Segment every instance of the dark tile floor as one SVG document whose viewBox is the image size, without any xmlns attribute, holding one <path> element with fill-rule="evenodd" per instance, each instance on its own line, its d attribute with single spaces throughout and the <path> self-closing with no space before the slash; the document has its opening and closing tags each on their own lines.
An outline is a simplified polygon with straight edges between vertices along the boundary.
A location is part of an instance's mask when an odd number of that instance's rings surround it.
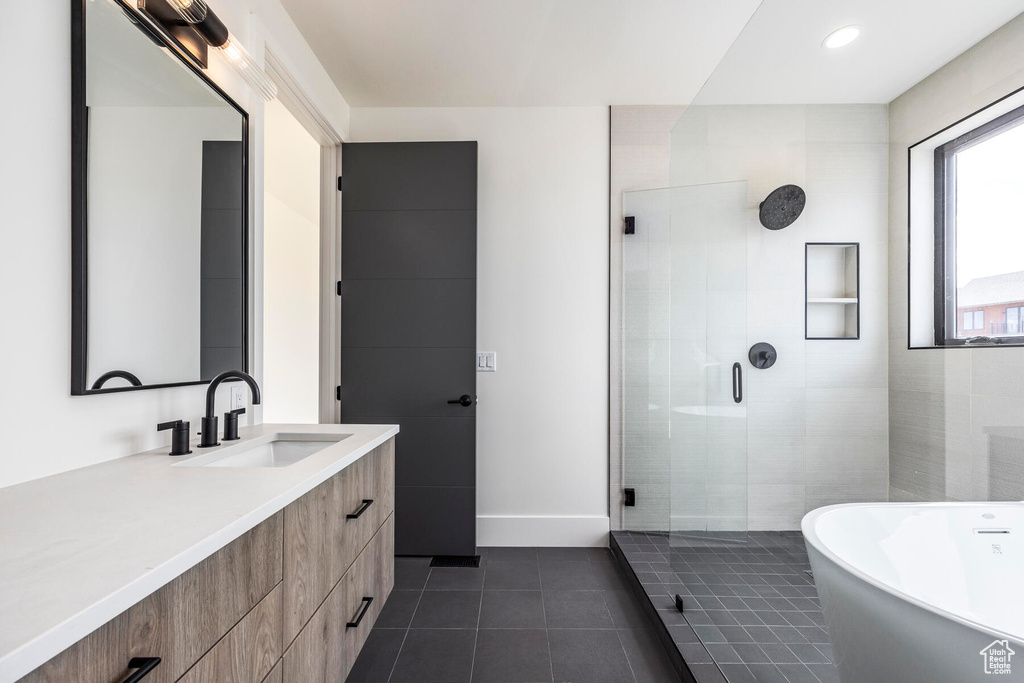
<svg viewBox="0 0 1024 683">
<path fill-rule="evenodd" d="M 429 558 L 396 558 L 396 585 L 348 678 L 349 683 L 561 683 L 665 683 L 679 680 L 648 618 L 607 548 L 482 548 L 481 568 L 429 568 Z"/>
<path fill-rule="evenodd" d="M 698 683 L 838 683 L 839 679 L 815 586 L 812 579 L 803 538 L 799 531 L 777 532 L 730 532 L 673 534 L 671 544 L 667 533 L 613 532 L 613 539 L 637 577 Z M 674 595 L 682 595 L 685 608 L 681 616 L 674 606 Z"/>
</svg>

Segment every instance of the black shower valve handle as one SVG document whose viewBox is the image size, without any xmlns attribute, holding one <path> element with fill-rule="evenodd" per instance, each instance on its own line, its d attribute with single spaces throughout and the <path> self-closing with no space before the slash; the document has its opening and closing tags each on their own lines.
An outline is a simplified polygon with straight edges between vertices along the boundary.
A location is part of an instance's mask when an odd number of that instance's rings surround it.
<svg viewBox="0 0 1024 683">
<path fill-rule="evenodd" d="M 777 360 L 778 354 L 776 350 L 771 344 L 764 342 L 759 342 L 751 347 L 748 353 L 748 359 L 751 365 L 758 369 L 767 369 L 773 366 Z"/>
</svg>

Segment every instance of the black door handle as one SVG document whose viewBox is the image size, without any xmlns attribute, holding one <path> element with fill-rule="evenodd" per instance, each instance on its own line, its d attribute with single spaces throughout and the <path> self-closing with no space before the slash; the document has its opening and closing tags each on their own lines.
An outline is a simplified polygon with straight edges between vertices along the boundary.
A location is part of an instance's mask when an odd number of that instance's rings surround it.
<svg viewBox="0 0 1024 683">
<path fill-rule="evenodd" d="M 123 681 L 123 683 L 136 683 L 145 677 L 162 662 L 160 657 L 132 657 L 128 664 L 128 669 L 137 669 L 137 671 Z"/>
<path fill-rule="evenodd" d="M 345 625 L 350 628 L 358 626 L 365 616 L 373 600 L 373 597 L 362 597 L 362 606 L 354 621 L 349 622 Z"/>
<path fill-rule="evenodd" d="M 735 362 L 732 369 L 733 389 L 733 398 L 735 403 L 740 403 L 742 400 L 742 367 L 740 363 Z"/>
<path fill-rule="evenodd" d="M 469 394 L 464 394 L 458 399 L 450 400 L 446 402 L 449 404 L 459 404 L 464 407 L 470 407 L 473 403 L 473 399 Z"/>
</svg>

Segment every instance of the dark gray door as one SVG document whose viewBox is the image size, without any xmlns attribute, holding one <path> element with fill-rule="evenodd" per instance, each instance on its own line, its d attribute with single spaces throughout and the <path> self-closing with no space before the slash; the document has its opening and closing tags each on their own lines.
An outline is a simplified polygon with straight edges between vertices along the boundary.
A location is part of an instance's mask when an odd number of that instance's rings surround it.
<svg viewBox="0 0 1024 683">
<path fill-rule="evenodd" d="M 475 460 L 476 248 L 477 142 L 432 142 L 428 143 L 350 143 L 343 146 L 341 413 L 343 423 L 396 423 L 402 426 L 396 447 L 396 555 L 471 555 L 476 553 Z"/>
<path fill-rule="evenodd" d="M 243 231 L 245 223 L 244 192 L 243 143 L 231 141 L 204 141 L 202 147 L 201 224 L 200 367 L 202 380 L 210 380 L 226 370 L 246 370 L 245 345 L 245 275 Z"/>
</svg>

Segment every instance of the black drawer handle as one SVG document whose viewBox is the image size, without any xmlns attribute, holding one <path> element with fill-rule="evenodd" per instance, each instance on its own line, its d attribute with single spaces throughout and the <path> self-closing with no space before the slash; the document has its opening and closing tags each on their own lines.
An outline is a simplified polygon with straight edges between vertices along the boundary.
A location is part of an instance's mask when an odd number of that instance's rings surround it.
<svg viewBox="0 0 1024 683">
<path fill-rule="evenodd" d="M 370 605 L 373 601 L 373 597 L 362 597 L 362 606 L 354 621 L 348 622 L 346 626 L 351 628 L 358 627 L 368 611 Z"/>
<path fill-rule="evenodd" d="M 374 503 L 373 499 L 364 499 L 361 505 L 355 513 L 351 513 L 347 514 L 346 519 L 357 519 Z"/>
<path fill-rule="evenodd" d="M 136 683 L 144 678 L 161 663 L 161 657 L 134 657 L 129 660 L 128 669 L 137 669 L 137 671 L 122 682 L 124 683 Z"/>
</svg>

